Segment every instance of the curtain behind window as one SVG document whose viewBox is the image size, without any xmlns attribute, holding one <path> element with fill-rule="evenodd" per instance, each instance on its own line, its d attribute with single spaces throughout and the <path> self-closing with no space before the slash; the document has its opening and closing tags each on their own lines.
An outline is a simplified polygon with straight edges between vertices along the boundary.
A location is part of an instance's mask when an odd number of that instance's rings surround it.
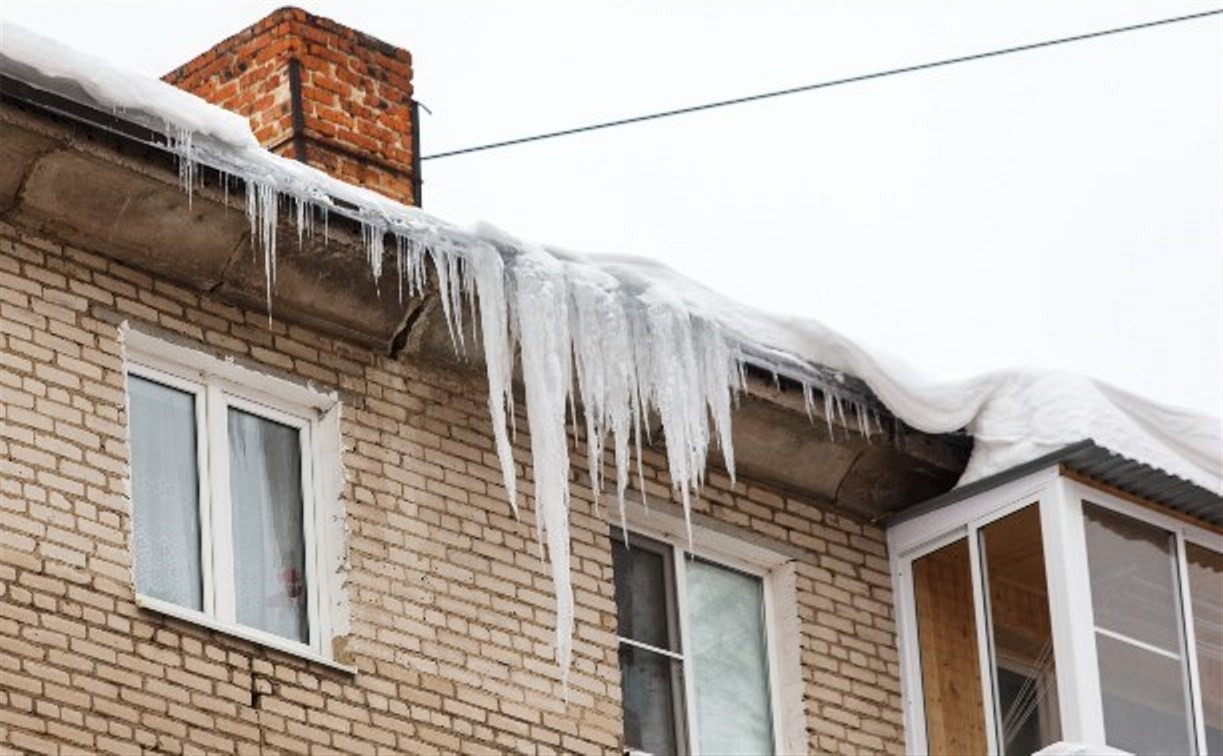
<svg viewBox="0 0 1223 756">
<path fill-rule="evenodd" d="M 765 611 L 762 580 L 752 576 L 696 559 L 687 563 L 686 573 L 697 712 L 697 728 L 702 754 L 768 754 L 774 751 L 768 672 Z"/>
<path fill-rule="evenodd" d="M 1181 616 L 1181 598 L 1174 537 L 1170 532 L 1084 501 L 1083 508 L 1106 738 L 1108 745 L 1139 754 L 1193 754 L 1192 708 Z"/>
<path fill-rule="evenodd" d="M 194 395 L 130 374 L 128 382 L 133 514 L 133 536 L 135 548 L 135 583 L 140 594 L 196 610 L 203 611 L 203 598 L 200 547 L 199 488 Z"/>
<path fill-rule="evenodd" d="M 228 412 L 228 428 L 233 539 L 236 618 L 239 623 L 304 643 L 309 642 L 308 630 L 301 476 L 301 443 L 299 430 L 232 408 Z"/>
</svg>

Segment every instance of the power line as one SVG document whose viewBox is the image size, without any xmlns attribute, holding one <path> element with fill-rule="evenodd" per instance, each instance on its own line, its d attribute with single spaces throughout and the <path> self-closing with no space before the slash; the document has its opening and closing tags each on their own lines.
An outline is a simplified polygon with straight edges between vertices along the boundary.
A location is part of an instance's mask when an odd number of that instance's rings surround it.
<svg viewBox="0 0 1223 756">
<path fill-rule="evenodd" d="M 847 84 L 1028 51 L 1182 22 L 1223 14 L 1223 8 L 1203 12 L 1039 42 L 844 78 L 647 114 L 517 138 L 476 146 L 440 152 L 421 157 L 421 161 L 455 156 L 654 120 L 832 87 Z"/>
</svg>

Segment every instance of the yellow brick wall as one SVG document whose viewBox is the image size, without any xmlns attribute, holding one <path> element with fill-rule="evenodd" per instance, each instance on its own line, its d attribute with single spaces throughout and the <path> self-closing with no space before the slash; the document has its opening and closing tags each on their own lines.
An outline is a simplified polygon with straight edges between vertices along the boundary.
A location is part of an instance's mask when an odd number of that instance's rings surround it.
<svg viewBox="0 0 1223 756">
<path fill-rule="evenodd" d="M 314 332 L 223 304 L 90 253 L 0 226 L 0 750 L 131 753 L 139 748 L 175 753 L 234 752 L 616 752 L 621 726 L 609 531 L 576 470 L 571 520 L 578 624 L 569 702 L 564 704 L 552 652 L 552 590 L 547 568 L 537 559 L 531 511 L 516 522 L 503 496 L 481 381 L 467 371 L 410 357 L 391 359 Z M 340 390 L 350 557 L 351 651 L 355 676 L 136 607 L 132 585 L 122 349 L 116 324 L 122 318 L 149 324 L 207 349 Z M 696 511 L 788 545 L 796 554 L 806 721 L 813 753 L 900 751 L 902 736 L 890 585 L 883 532 L 805 500 L 714 472 Z M 654 500 L 669 496 L 662 458 L 648 453 L 648 487 Z M 521 431 L 517 452 L 522 475 L 529 455 Z"/>
</svg>

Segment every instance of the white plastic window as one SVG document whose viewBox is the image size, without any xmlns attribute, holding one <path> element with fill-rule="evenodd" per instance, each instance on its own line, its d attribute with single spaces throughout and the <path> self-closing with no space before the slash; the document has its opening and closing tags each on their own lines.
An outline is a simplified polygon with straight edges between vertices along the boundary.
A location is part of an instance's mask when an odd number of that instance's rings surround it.
<svg viewBox="0 0 1223 756">
<path fill-rule="evenodd" d="M 1103 715 L 1107 744 L 1134 753 L 1198 753 L 1193 720 L 1193 696 L 1190 679 L 1175 534 L 1085 501 L 1083 505 Z"/>
<path fill-rule="evenodd" d="M 298 402 L 306 388 L 260 374 L 257 387 L 235 381 L 233 365 L 176 347 L 168 352 L 149 350 L 148 337 L 141 338 L 145 351 L 129 349 L 127 372 L 133 517 L 134 579 L 140 605 L 225 630 L 268 645 L 321 658 L 329 657 L 330 633 L 326 584 L 319 578 L 326 573 L 323 518 L 320 453 L 323 415 L 319 401 Z"/>
<path fill-rule="evenodd" d="M 898 598 L 908 752 L 1053 753 L 1080 752 L 1197 754 L 1223 752 L 1223 537 L 1215 530 L 1065 478 L 1053 467 L 895 526 L 889 533 Z"/>
<path fill-rule="evenodd" d="M 629 751 L 657 754 L 696 753 L 764 754 L 776 751 L 776 738 L 766 576 L 686 552 L 682 547 L 632 534 L 627 545 L 616 531 L 613 543 L 626 747 Z"/>
</svg>

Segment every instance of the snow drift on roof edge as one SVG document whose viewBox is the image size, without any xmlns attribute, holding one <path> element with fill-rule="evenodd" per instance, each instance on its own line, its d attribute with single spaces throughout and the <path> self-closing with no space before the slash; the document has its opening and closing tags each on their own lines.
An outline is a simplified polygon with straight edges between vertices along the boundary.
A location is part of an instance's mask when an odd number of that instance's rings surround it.
<svg viewBox="0 0 1223 756">
<path fill-rule="evenodd" d="M 842 408 L 836 382 L 819 379 L 818 364 L 861 378 L 896 417 L 924 432 L 941 433 L 965 429 L 974 437 L 974 450 L 960 484 L 988 476 L 1089 437 L 1108 449 L 1223 495 L 1223 431 L 1218 420 L 1158 404 L 1085 377 L 1035 370 L 1005 370 L 958 382 L 934 381 L 811 320 L 766 314 L 719 295 L 654 261 L 624 257 L 576 255 L 517 241 L 487 225 L 467 232 L 370 191 L 348 185 L 303 164 L 275 156 L 258 147 L 244 119 L 153 78 L 126 72 L 6 22 L 0 28 L 0 71 L 57 94 L 114 111 L 163 133 L 179 156 L 185 188 L 191 191 L 197 163 L 243 178 L 253 238 L 264 254 L 269 306 L 275 281 L 276 223 L 282 204 L 295 211 L 299 233 L 310 233 L 314 214 L 341 213 L 361 222 L 373 275 L 380 278 L 385 252 L 395 261 L 400 288 L 412 293 L 425 286 L 426 260 L 430 261 L 452 336 L 459 347 L 466 312 L 478 322 L 488 375 L 490 412 L 508 500 L 517 512 L 516 479 L 510 444 L 514 413 L 511 382 L 516 354 L 524 377 L 540 542 L 546 544 L 557 594 L 556 653 L 564 678 L 570 662 L 574 602 L 569 578 L 568 483 L 570 465 L 566 420 L 581 405 L 592 487 L 601 488 L 604 443 L 610 439 L 618 506 L 623 509 L 634 448 L 639 464 L 645 417 L 653 411 L 662 420 L 670 476 L 685 505 L 700 490 L 710 441 L 720 444 L 732 476 L 731 405 L 742 386 L 745 360 L 799 379 L 809 400 L 814 387 L 823 393 L 828 416 Z M 871 414 L 861 405 L 855 407 L 861 431 L 871 433 Z"/>
</svg>

